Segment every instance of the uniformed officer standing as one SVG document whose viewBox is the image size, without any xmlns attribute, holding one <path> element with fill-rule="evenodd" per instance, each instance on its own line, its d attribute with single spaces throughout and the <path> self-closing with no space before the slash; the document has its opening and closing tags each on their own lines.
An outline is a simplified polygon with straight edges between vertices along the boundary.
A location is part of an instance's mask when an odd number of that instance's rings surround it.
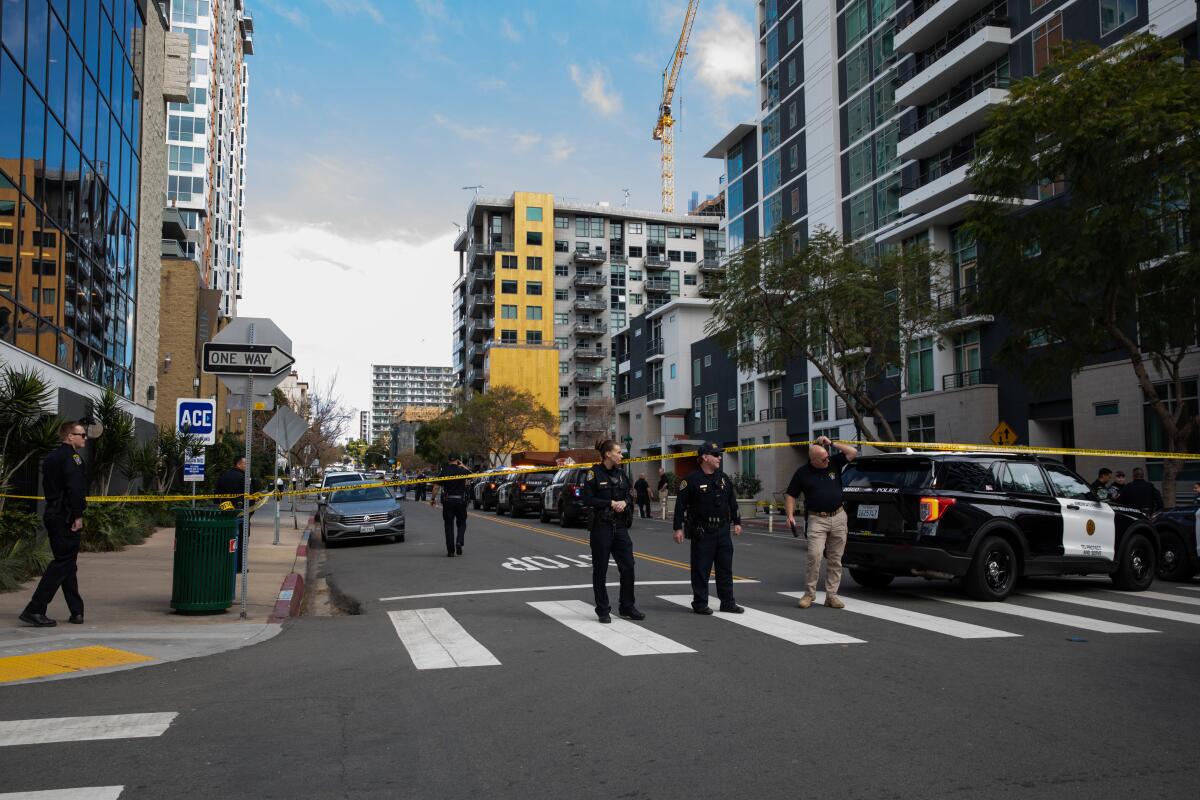
<svg viewBox="0 0 1200 800">
<path fill-rule="evenodd" d="M 681 482 L 674 513 L 674 540 L 681 544 L 685 537 L 691 538 L 691 580 L 693 591 L 692 609 L 696 614 L 710 615 L 708 584 L 709 576 L 715 562 L 717 591 L 721 612 L 742 614 L 745 610 L 734 601 L 732 577 L 733 544 L 729 524 L 733 522 L 733 533 L 740 536 L 742 531 L 740 516 L 732 481 L 720 468 L 723 449 L 714 442 L 707 442 L 700 449 L 700 467 Z"/>
<path fill-rule="evenodd" d="M 432 484 L 430 505 L 436 505 L 438 493 L 442 495 L 442 513 L 444 525 L 445 541 L 448 557 L 462 556 L 465 536 L 467 518 L 466 485 L 465 478 L 457 477 L 471 474 L 456 454 L 450 454 L 448 458 L 448 463 L 439 471 L 438 478 L 450 478 Z M 457 537 L 454 536 L 457 525 Z"/>
<path fill-rule="evenodd" d="M 235 458 L 233 465 L 218 476 L 216 487 L 218 494 L 229 495 L 237 495 L 226 500 L 234 508 L 252 515 L 252 511 L 246 509 L 245 496 L 245 474 L 246 460 L 244 456 L 240 455 Z M 235 570 L 239 575 L 242 571 L 242 564 L 243 552 L 239 537 L 239 543 L 236 553 Z M 250 489 L 252 494 L 257 491 L 257 482 L 252 479 Z M 250 531 L 247 527 L 246 534 L 248 548 Z M 240 520 L 239 528 L 243 527 Z"/>
<path fill-rule="evenodd" d="M 43 518 L 54 558 L 40 580 L 29 603 L 19 617 L 22 622 L 39 627 L 56 626 L 56 621 L 46 616 L 49 604 L 61 586 L 70 614 L 69 623 L 82 624 L 84 620 L 84 605 L 78 589 L 77 572 L 77 559 L 82 537 L 83 515 L 86 505 L 86 480 L 79 452 L 86 444 L 86 430 L 82 424 L 71 422 L 59 426 L 60 446 L 49 454 L 43 462 L 42 472 L 45 503 Z"/>
<path fill-rule="evenodd" d="M 643 620 L 646 616 L 636 608 L 634 592 L 634 560 L 632 543 L 625 520 L 625 512 L 630 496 L 630 483 L 620 464 L 622 455 L 619 445 L 611 440 L 605 440 L 596 445 L 603 464 L 587 472 L 581 496 L 581 503 L 592 510 L 590 534 L 595 604 L 596 613 L 601 623 L 611 623 L 609 599 L 606 584 L 609 556 L 616 560 L 620 580 L 619 615 L 626 619 Z"/>
</svg>

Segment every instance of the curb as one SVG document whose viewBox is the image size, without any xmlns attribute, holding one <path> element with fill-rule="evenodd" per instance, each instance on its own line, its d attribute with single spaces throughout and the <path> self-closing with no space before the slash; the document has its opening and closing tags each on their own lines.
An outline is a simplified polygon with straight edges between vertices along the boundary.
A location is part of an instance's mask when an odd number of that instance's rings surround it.
<svg viewBox="0 0 1200 800">
<path fill-rule="evenodd" d="M 272 613 L 268 619 L 269 623 L 280 624 L 289 618 L 298 614 L 302 603 L 304 592 L 304 577 L 296 573 L 290 573 L 284 580 Z"/>
</svg>

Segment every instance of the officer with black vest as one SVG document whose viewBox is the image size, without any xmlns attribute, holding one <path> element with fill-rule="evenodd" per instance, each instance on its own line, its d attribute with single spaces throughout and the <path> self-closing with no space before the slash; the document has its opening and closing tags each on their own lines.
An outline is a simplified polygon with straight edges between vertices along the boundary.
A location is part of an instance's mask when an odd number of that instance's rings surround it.
<svg viewBox="0 0 1200 800">
<path fill-rule="evenodd" d="M 722 448 L 714 442 L 707 442 L 699 449 L 700 467 L 681 482 L 674 513 L 674 541 L 682 543 L 686 535 L 691 541 L 691 579 L 693 591 L 692 609 L 696 614 L 710 615 L 708 584 L 709 576 L 715 562 L 717 594 L 720 600 L 720 611 L 727 613 L 743 613 L 744 609 L 734 601 L 732 577 L 733 543 L 730 533 L 731 521 L 734 534 L 740 536 L 742 531 L 740 516 L 732 480 L 720 469 Z"/>
<path fill-rule="evenodd" d="M 447 557 L 462 556 L 465 536 L 467 517 L 466 486 L 465 478 L 457 477 L 471 474 L 470 470 L 465 467 L 457 455 L 451 454 L 448 458 L 448 464 L 441 469 L 437 477 L 444 479 L 432 484 L 430 505 L 436 505 L 439 489 L 442 495 L 443 517 Z M 457 536 L 454 535 L 457 526 Z"/>
<path fill-rule="evenodd" d="M 593 586 L 596 612 L 600 623 L 611 623 L 609 598 L 606 585 L 607 573 L 610 556 L 616 561 L 620 580 L 619 615 L 624 619 L 643 620 L 646 616 L 636 608 L 634 593 L 634 561 L 633 548 L 626 521 L 626 511 L 631 491 L 629 479 L 620 466 L 622 455 L 619 445 L 611 440 L 604 440 L 596 446 L 603 463 L 587 472 L 581 495 L 581 504 L 591 510 L 590 541 L 593 575 Z"/>
<path fill-rule="evenodd" d="M 78 589 L 77 558 L 81 542 L 84 510 L 86 506 L 86 480 L 81 457 L 77 451 L 83 449 L 87 440 L 86 430 L 81 423 L 69 422 L 59 427 L 61 445 L 45 458 L 42 467 L 42 474 L 45 503 L 43 518 L 54 558 L 40 580 L 29 603 L 19 617 L 22 622 L 39 627 L 56 626 L 56 621 L 46 616 L 49 604 L 60 587 L 70 613 L 69 622 L 81 625 L 84 621 L 84 605 Z"/>
</svg>

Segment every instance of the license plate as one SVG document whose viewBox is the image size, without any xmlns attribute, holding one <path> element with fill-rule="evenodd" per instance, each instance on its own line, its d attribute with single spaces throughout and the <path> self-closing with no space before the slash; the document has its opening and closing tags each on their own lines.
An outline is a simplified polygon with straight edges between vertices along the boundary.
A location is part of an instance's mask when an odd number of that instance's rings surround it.
<svg viewBox="0 0 1200 800">
<path fill-rule="evenodd" d="M 361 525 L 360 528 L 360 533 L 374 533 L 376 530 L 376 525 Z"/>
<path fill-rule="evenodd" d="M 856 514 L 857 518 L 862 519 L 878 519 L 879 513 L 879 505 L 859 505 Z"/>
</svg>

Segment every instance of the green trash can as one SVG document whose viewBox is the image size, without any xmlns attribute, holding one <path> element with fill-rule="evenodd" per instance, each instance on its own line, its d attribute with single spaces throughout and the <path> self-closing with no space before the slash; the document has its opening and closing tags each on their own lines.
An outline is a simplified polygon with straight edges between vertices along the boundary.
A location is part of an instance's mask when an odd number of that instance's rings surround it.
<svg viewBox="0 0 1200 800">
<path fill-rule="evenodd" d="M 231 608 L 235 581 L 235 565 L 237 548 L 239 544 L 239 515 L 237 510 L 225 511 L 215 508 L 175 508 L 174 512 L 176 521 L 171 608 L 182 613 L 217 613 Z"/>
</svg>

